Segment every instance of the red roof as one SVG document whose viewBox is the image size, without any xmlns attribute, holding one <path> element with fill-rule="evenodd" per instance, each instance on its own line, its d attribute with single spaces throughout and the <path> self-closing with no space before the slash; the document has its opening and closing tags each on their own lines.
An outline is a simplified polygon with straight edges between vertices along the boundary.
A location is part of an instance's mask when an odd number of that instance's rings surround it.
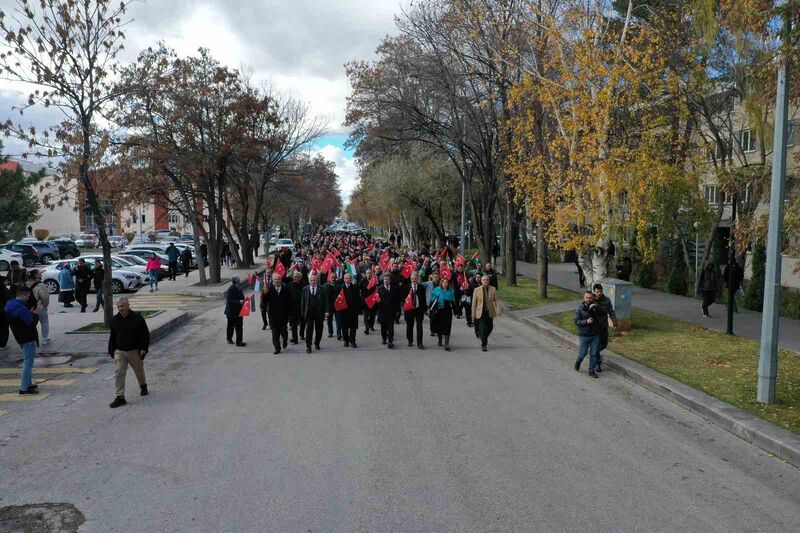
<svg viewBox="0 0 800 533">
<path fill-rule="evenodd" d="M 10 160 L 4 163 L 0 163 L 0 171 L 3 171 L 7 170 L 12 172 L 16 172 L 19 167 L 19 163 L 15 161 Z"/>
</svg>

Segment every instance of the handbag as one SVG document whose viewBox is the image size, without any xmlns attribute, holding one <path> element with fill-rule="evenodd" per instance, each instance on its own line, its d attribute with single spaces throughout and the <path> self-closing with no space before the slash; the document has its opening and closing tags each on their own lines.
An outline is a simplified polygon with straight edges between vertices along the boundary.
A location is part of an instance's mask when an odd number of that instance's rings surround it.
<svg viewBox="0 0 800 533">
<path fill-rule="evenodd" d="M 437 305 L 438 301 L 438 297 L 437 299 L 432 299 L 431 303 L 428 310 L 429 317 L 433 320 L 438 314 L 439 309 L 438 309 Z"/>
</svg>

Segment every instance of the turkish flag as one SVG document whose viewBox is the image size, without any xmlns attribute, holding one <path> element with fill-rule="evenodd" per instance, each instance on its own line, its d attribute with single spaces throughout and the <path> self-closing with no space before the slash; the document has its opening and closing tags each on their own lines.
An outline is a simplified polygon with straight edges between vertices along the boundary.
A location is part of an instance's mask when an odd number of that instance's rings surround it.
<svg viewBox="0 0 800 533">
<path fill-rule="evenodd" d="M 368 282 L 367 288 L 368 290 L 373 288 L 377 286 L 378 284 L 377 276 L 373 275 L 370 279 L 369 284 Z"/>
<path fill-rule="evenodd" d="M 336 299 L 334 305 L 335 310 L 338 312 L 348 309 L 348 305 L 345 296 L 344 289 L 342 289 Z"/>
<path fill-rule="evenodd" d="M 401 272 L 402 276 L 407 279 L 410 277 L 412 273 L 416 270 L 416 266 L 413 262 L 409 260 L 404 266 Z"/>
<path fill-rule="evenodd" d="M 404 312 L 409 312 L 413 310 L 414 309 L 413 294 L 410 290 L 409 293 L 406 298 L 404 302 L 403 309 Z"/>
<path fill-rule="evenodd" d="M 276 264 L 274 272 L 280 276 L 282 278 L 284 278 L 286 274 L 286 269 L 282 262 L 283 261 L 276 261 Z"/>
<path fill-rule="evenodd" d="M 369 309 L 372 309 L 379 301 L 380 303 L 380 297 L 377 290 L 376 290 L 364 300 Z"/>
<path fill-rule="evenodd" d="M 326 257 L 321 266 L 319 271 L 325 272 L 329 272 L 333 269 L 337 262 L 334 256 L 329 253 Z"/>
<path fill-rule="evenodd" d="M 338 249 L 336 248 L 335 247 L 332 251 L 333 256 L 337 258 L 341 255 Z M 343 246 L 343 242 L 338 245 Z"/>
<path fill-rule="evenodd" d="M 323 261 L 317 258 L 314 258 L 311 263 L 312 265 L 312 269 L 318 271 L 318 272 L 323 270 L 322 269 Z"/>
<path fill-rule="evenodd" d="M 456 257 L 455 262 L 455 267 L 458 268 L 458 266 L 465 264 L 466 261 L 464 257 L 460 254 Z"/>
<path fill-rule="evenodd" d="M 461 289 L 462 290 L 466 290 L 468 287 L 468 281 L 467 276 L 463 273 L 458 273 L 456 277 Z"/>
<path fill-rule="evenodd" d="M 449 266 L 445 265 L 440 268 L 440 278 L 450 280 L 452 277 L 452 272 Z"/>
<path fill-rule="evenodd" d="M 249 317 L 251 313 L 251 300 L 248 296 L 245 300 L 241 310 L 240 309 L 239 317 Z"/>
<path fill-rule="evenodd" d="M 254 280 L 254 275 L 255 274 L 252 273 L 248 274 L 248 284 L 249 286 L 253 286 Z"/>
</svg>

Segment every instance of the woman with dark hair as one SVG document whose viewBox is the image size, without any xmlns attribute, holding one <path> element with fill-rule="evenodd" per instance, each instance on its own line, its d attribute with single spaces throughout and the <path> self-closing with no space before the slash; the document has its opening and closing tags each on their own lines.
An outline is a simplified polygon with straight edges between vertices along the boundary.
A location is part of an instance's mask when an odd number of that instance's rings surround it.
<svg viewBox="0 0 800 533">
<path fill-rule="evenodd" d="M 442 346 L 444 339 L 444 347 L 445 351 L 450 351 L 450 346 L 449 342 L 451 332 L 453 315 L 456 311 L 456 307 L 455 294 L 448 278 L 442 278 L 439 286 L 434 288 L 431 297 L 431 304 L 429 313 L 432 313 L 431 320 L 431 328 L 438 337 L 438 345 Z"/>
</svg>

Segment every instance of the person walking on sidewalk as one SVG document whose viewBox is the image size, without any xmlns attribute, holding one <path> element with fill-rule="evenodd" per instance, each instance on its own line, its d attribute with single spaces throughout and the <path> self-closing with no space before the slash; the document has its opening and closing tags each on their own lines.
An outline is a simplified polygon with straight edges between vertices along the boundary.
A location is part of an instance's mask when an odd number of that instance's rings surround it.
<svg viewBox="0 0 800 533">
<path fill-rule="evenodd" d="M 608 321 L 611 320 L 614 327 L 618 326 L 617 318 L 610 298 L 604 295 L 602 284 L 596 283 L 593 287 L 593 295 L 595 303 L 597 303 L 599 310 L 600 341 L 599 342 L 596 372 L 602 372 L 602 357 L 601 352 L 607 348 L 609 340 L 609 328 Z"/>
<path fill-rule="evenodd" d="M 191 266 L 192 258 L 192 254 L 191 250 L 188 246 L 182 251 L 180 256 L 183 270 L 185 277 L 189 276 Z"/>
<path fill-rule="evenodd" d="M 703 301 L 701 308 L 703 317 L 709 319 L 709 306 L 713 304 L 720 286 L 716 268 L 712 261 L 708 261 L 701 272 L 699 280 L 699 287 L 702 293 Z"/>
<path fill-rule="evenodd" d="M 166 254 L 168 258 L 168 263 L 169 281 L 176 281 L 177 273 L 177 267 L 178 261 L 180 254 L 180 250 L 171 242 L 168 246 L 166 250 Z"/>
<path fill-rule="evenodd" d="M 415 271 L 410 276 L 410 283 L 406 291 L 403 306 L 404 316 L 406 323 L 406 334 L 409 348 L 414 345 L 414 331 L 416 326 L 416 340 L 417 348 L 422 350 L 425 349 L 423 342 L 423 321 L 427 307 L 425 302 L 427 301 L 425 287 L 419 283 L 419 274 Z M 410 309 L 406 311 L 405 306 L 405 300 L 410 300 Z"/>
<path fill-rule="evenodd" d="M 241 279 L 237 276 L 231 277 L 231 284 L 225 294 L 226 303 L 224 313 L 227 320 L 227 324 L 226 337 L 228 344 L 234 344 L 233 337 L 235 331 L 236 339 L 236 346 L 243 347 L 247 345 L 243 341 L 243 319 L 240 315 L 245 299 L 244 293 L 239 286 Z"/>
<path fill-rule="evenodd" d="M 155 253 L 151 253 L 151 254 L 147 261 L 146 266 L 146 271 L 149 277 L 150 292 L 158 291 L 158 278 L 160 273 L 161 265 L 160 261 L 157 257 Z"/>
<path fill-rule="evenodd" d="M 92 281 L 92 272 L 86 264 L 85 259 L 79 258 L 77 267 L 74 272 L 75 284 L 75 297 L 79 304 L 81 313 L 85 313 L 88 306 L 87 300 Z"/>
<path fill-rule="evenodd" d="M 272 286 L 264 296 L 268 307 L 268 314 L 274 351 L 274 355 L 280 354 L 282 348 L 285 349 L 288 343 L 288 323 L 291 304 L 289 292 L 288 288 L 282 284 L 282 279 L 280 274 L 274 273 L 272 279 Z"/>
<path fill-rule="evenodd" d="M 65 263 L 59 274 L 59 301 L 64 304 L 65 309 L 73 307 L 72 302 L 74 299 L 74 289 L 75 287 L 72 272 L 69 263 Z"/>
<path fill-rule="evenodd" d="M 96 259 L 95 262 L 93 272 L 93 283 L 96 293 L 96 305 L 93 312 L 97 312 L 102 307 L 104 308 L 103 292 L 104 270 L 103 264 L 100 259 Z"/>
<path fill-rule="evenodd" d="M 598 304 L 594 300 L 594 296 L 591 290 L 586 290 L 583 296 L 583 300 L 578 306 L 575 312 L 574 319 L 574 323 L 578 328 L 579 342 L 578 357 L 574 366 L 575 370 L 579 372 L 582 362 L 588 353 L 590 360 L 588 373 L 592 378 L 597 378 L 596 368 L 600 343 L 600 331 L 599 318 L 600 312 Z"/>
<path fill-rule="evenodd" d="M 382 345 L 388 345 L 389 350 L 393 348 L 394 330 L 395 321 L 396 317 L 400 315 L 400 310 L 399 289 L 395 287 L 391 284 L 391 275 L 387 273 L 383 275 L 383 284 L 378 288 L 380 301 L 377 306 L 378 310 L 377 318 L 381 328 Z"/>
<path fill-rule="evenodd" d="M 490 276 L 484 273 L 481 277 L 481 286 L 475 289 L 473 293 L 472 308 L 473 320 L 475 324 L 476 334 L 480 339 L 481 343 L 481 348 L 483 352 L 487 352 L 488 339 L 493 329 L 493 320 L 499 313 L 500 306 L 496 294 L 496 289 L 490 285 Z"/>
<path fill-rule="evenodd" d="M 41 329 L 41 339 L 42 345 L 46 345 L 50 343 L 49 332 L 49 316 L 48 312 L 50 297 L 49 291 L 45 285 L 41 282 L 41 272 L 37 270 L 32 270 L 29 276 L 31 280 L 31 296 Z"/>
<path fill-rule="evenodd" d="M 140 387 L 140 395 L 145 396 L 149 394 L 147 386 L 143 361 L 149 351 L 150 333 L 144 317 L 138 312 L 132 311 L 127 297 L 122 297 L 117 300 L 118 313 L 113 317 L 111 324 L 108 351 L 109 355 L 115 359 L 115 377 L 116 397 L 108 407 L 115 408 L 126 405 L 125 392 L 125 385 L 128 366 L 132 367 Z"/>
<path fill-rule="evenodd" d="M 309 276 L 309 284 L 302 289 L 301 304 L 301 318 L 305 328 L 305 333 L 306 353 L 311 353 L 312 341 L 312 336 L 314 347 L 320 351 L 320 344 L 323 333 L 325 319 L 328 317 L 329 304 L 327 291 L 318 286 L 318 281 L 316 273 Z"/>
<path fill-rule="evenodd" d="M 10 328 L 23 353 L 23 366 L 19 394 L 23 395 L 32 394 L 38 394 L 38 386 L 32 382 L 32 370 L 38 344 L 38 336 L 36 325 L 38 321 L 35 310 L 31 311 L 28 306 L 30 291 L 28 287 L 24 285 L 16 289 L 16 297 L 5 304 L 4 310 L 8 320 Z"/>
</svg>

